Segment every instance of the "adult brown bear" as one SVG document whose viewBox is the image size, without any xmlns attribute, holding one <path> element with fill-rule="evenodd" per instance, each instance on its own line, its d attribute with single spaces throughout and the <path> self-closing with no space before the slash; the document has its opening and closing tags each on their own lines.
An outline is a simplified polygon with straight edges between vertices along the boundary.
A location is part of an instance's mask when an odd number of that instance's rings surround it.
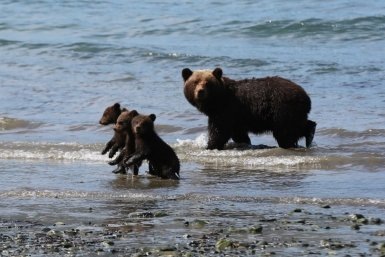
<svg viewBox="0 0 385 257">
<path fill-rule="evenodd" d="M 234 80 L 222 76 L 222 69 L 217 68 L 212 71 L 206 70 L 193 71 L 185 67 L 182 71 L 182 76 L 184 80 L 184 93 L 187 100 L 200 111 L 208 116 L 208 149 L 223 149 L 230 138 L 237 143 L 251 144 L 248 132 L 258 134 L 271 131 L 279 146 L 283 148 L 297 147 L 299 138 L 305 137 L 307 148 L 311 145 L 315 133 L 316 123 L 308 119 L 308 114 L 311 109 L 311 100 L 303 88 L 291 81 L 280 77 L 271 77 Z"/>
</svg>

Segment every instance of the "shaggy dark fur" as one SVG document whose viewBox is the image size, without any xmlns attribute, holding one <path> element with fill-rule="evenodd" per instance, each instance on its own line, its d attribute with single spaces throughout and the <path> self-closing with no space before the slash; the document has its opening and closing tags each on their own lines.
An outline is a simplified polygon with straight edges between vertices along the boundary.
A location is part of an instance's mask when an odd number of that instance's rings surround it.
<svg viewBox="0 0 385 257">
<path fill-rule="evenodd" d="M 131 120 L 132 128 L 135 138 L 135 151 L 132 155 L 125 159 L 125 162 L 128 166 L 140 163 L 145 159 L 147 159 L 153 168 L 152 174 L 163 178 L 179 180 L 180 163 L 178 158 L 173 149 L 158 136 L 154 129 L 154 122 L 157 117 L 153 114 L 148 116 L 142 115 L 138 115 Z"/>
<path fill-rule="evenodd" d="M 298 140 L 302 137 L 306 137 L 306 146 L 309 147 L 314 137 L 316 123 L 306 118 L 311 108 L 311 100 L 303 88 L 291 81 L 280 77 L 270 77 L 255 79 L 233 80 L 222 76 L 222 71 L 219 67 L 212 71 L 192 71 L 187 68 L 182 70 L 182 76 L 184 80 L 184 93 L 187 100 L 200 111 L 208 116 L 208 149 L 223 149 L 225 144 L 232 138 L 234 142 L 250 144 L 249 132 L 257 134 L 271 131 L 279 146 L 283 148 L 297 147 Z"/>
</svg>

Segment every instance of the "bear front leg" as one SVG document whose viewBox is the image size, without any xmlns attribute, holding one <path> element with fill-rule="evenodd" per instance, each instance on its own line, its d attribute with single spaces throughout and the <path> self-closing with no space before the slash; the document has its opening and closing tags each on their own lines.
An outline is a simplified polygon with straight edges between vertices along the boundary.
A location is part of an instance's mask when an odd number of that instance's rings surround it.
<svg viewBox="0 0 385 257">
<path fill-rule="evenodd" d="M 232 137 L 232 138 L 235 143 L 242 144 L 246 144 L 250 145 L 251 143 L 250 137 L 249 137 L 247 132 L 235 132 L 233 136 Z"/>
<path fill-rule="evenodd" d="M 309 120 L 308 120 L 306 124 L 306 131 L 305 136 L 306 142 L 306 146 L 308 149 L 311 145 L 315 134 L 316 126 L 317 125 L 316 122 Z"/>
<path fill-rule="evenodd" d="M 128 173 L 126 171 L 125 165 L 124 167 L 123 163 L 119 163 L 117 166 L 117 168 L 112 171 L 112 173 L 117 174 L 124 174 Z"/>
<path fill-rule="evenodd" d="M 130 168 L 131 172 L 132 170 L 133 175 L 136 175 L 134 176 L 138 175 L 139 170 L 139 166 L 137 165 L 132 165 Z"/>
<path fill-rule="evenodd" d="M 280 148 L 288 149 L 291 148 L 297 148 L 298 146 L 298 136 L 292 134 L 294 134 L 295 133 L 290 133 L 290 131 L 284 131 L 282 128 L 281 130 L 277 130 L 273 131 L 273 135 L 276 140 L 277 141 Z"/>
<path fill-rule="evenodd" d="M 128 167 L 134 165 L 138 165 L 138 167 L 145 158 L 146 157 L 142 154 L 140 153 L 136 153 L 132 155 L 124 161 L 127 168 Z"/>
<path fill-rule="evenodd" d="M 148 167 L 149 171 L 148 172 L 150 175 L 157 176 L 159 175 L 159 172 L 155 169 L 150 161 L 148 163 Z"/>
<path fill-rule="evenodd" d="M 107 163 L 110 165 L 116 165 L 123 161 L 125 154 L 125 150 L 123 149 L 115 159 Z"/>
<path fill-rule="evenodd" d="M 126 160 L 127 161 L 134 155 L 130 154 L 125 154 L 125 156 L 123 160 L 123 165 L 125 165 L 125 167 L 126 167 L 131 170 L 133 175 L 138 175 L 140 166 L 141 166 L 142 162 L 142 161 L 138 160 L 140 161 L 135 162 L 135 164 L 131 165 L 126 165 Z"/>
<path fill-rule="evenodd" d="M 116 142 L 111 148 L 110 152 L 109 153 L 109 158 L 112 158 L 116 153 L 119 149 L 120 147 Z"/>
<path fill-rule="evenodd" d="M 115 143 L 114 137 L 113 139 L 112 139 L 108 142 L 107 143 L 101 153 L 103 155 L 107 153 L 112 147 Z"/>
<path fill-rule="evenodd" d="M 220 124 L 223 122 L 216 122 L 213 120 L 209 118 L 208 129 L 208 144 L 207 149 L 210 150 L 216 149 L 218 150 L 222 150 L 230 138 L 230 134 L 226 128 L 225 130 L 225 125 Z"/>
</svg>

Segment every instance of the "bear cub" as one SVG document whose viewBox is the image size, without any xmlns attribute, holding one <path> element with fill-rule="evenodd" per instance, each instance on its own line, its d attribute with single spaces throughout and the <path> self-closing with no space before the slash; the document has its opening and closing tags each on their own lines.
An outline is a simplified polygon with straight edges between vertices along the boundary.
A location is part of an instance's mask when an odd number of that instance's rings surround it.
<svg viewBox="0 0 385 257">
<path fill-rule="evenodd" d="M 103 114 L 99 122 L 102 125 L 116 124 L 117 120 L 121 113 L 129 111 L 125 108 L 121 108 L 120 103 L 116 103 L 111 106 L 108 106 L 103 113 Z M 107 143 L 102 151 L 103 155 L 110 151 L 109 156 L 111 158 L 113 157 L 118 150 L 124 146 L 125 139 L 125 135 L 121 135 L 114 132 L 114 136 Z"/>
<path fill-rule="evenodd" d="M 115 133 L 112 141 L 114 141 L 116 147 L 122 148 L 118 156 L 113 160 L 108 163 L 111 165 L 125 166 L 123 160 L 125 156 L 131 156 L 135 151 L 135 140 L 134 135 L 132 131 L 131 124 L 132 118 L 140 114 L 134 109 L 133 111 L 128 111 L 122 112 L 117 121 L 114 127 L 114 131 Z M 126 167 L 132 169 L 134 175 L 138 175 L 139 167 L 141 166 L 141 162 L 134 165 L 130 165 Z M 115 173 L 122 173 L 120 172 L 116 172 L 112 171 Z M 116 138 L 120 138 L 117 141 Z"/>
<path fill-rule="evenodd" d="M 123 111 L 127 111 L 127 109 L 125 108 L 121 108 L 120 104 L 118 103 L 116 103 L 111 106 L 109 106 L 105 109 L 101 118 L 99 121 L 99 124 L 104 125 L 115 124 L 119 116 Z"/>
<path fill-rule="evenodd" d="M 159 137 L 154 128 L 154 122 L 156 118 L 156 114 L 151 114 L 149 115 L 136 115 L 131 122 L 132 132 L 135 139 L 135 152 L 131 155 L 126 157 L 124 161 L 127 166 L 136 165 L 140 165 L 143 160 L 147 159 L 152 167 L 152 174 L 161 177 L 161 178 L 179 180 L 180 163 L 176 154 L 172 148 Z"/>
<path fill-rule="evenodd" d="M 114 128 L 114 133 L 113 137 L 109 140 L 101 152 L 103 155 L 109 152 L 109 157 L 111 158 L 115 155 L 117 151 L 121 150 L 124 146 L 126 141 L 127 136 L 125 132 L 117 132 Z M 116 124 L 118 122 L 120 115 L 128 112 L 127 108 L 121 108 L 120 103 L 116 103 L 107 107 L 104 112 L 99 122 L 102 125 Z M 117 163 L 118 167 L 111 172 L 116 173 L 120 173 L 125 174 L 126 170 L 123 163 Z M 120 118 L 122 122 L 123 118 L 124 120 L 124 115 Z"/>
<path fill-rule="evenodd" d="M 114 133 L 113 137 L 109 140 L 102 151 L 103 155 L 107 153 L 109 150 L 109 158 L 111 158 L 115 155 L 117 151 L 121 150 L 124 146 L 126 141 L 127 134 L 126 131 L 117 131 L 115 127 L 114 128 Z M 119 123 L 117 122 L 124 123 L 126 118 L 126 114 L 129 112 L 126 110 L 121 113 L 118 118 L 115 124 Z"/>
<path fill-rule="evenodd" d="M 193 71 L 186 68 L 181 71 L 184 82 L 184 94 L 189 103 L 208 116 L 208 144 L 207 149 L 223 149 L 226 143 L 231 139 L 236 143 L 250 144 L 249 132 L 256 134 L 271 132 L 281 148 L 292 148 L 297 147 L 299 138 L 305 137 L 307 148 L 311 145 L 315 133 L 316 123 L 308 119 L 308 114 L 311 109 L 311 102 L 310 98 L 302 87 L 289 80 L 279 77 L 272 77 L 235 80 L 223 76 L 222 68 L 217 68 L 212 71 L 208 70 Z"/>
</svg>

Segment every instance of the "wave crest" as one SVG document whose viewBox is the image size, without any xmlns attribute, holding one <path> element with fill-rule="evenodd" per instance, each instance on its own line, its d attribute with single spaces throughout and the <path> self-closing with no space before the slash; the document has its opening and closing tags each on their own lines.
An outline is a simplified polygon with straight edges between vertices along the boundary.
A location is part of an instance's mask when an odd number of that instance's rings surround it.
<svg viewBox="0 0 385 257">
<path fill-rule="evenodd" d="M 4 131 L 22 129 L 34 129 L 40 126 L 42 124 L 38 123 L 29 121 L 15 118 L 5 117 L 0 117 L 0 131 Z"/>
</svg>

